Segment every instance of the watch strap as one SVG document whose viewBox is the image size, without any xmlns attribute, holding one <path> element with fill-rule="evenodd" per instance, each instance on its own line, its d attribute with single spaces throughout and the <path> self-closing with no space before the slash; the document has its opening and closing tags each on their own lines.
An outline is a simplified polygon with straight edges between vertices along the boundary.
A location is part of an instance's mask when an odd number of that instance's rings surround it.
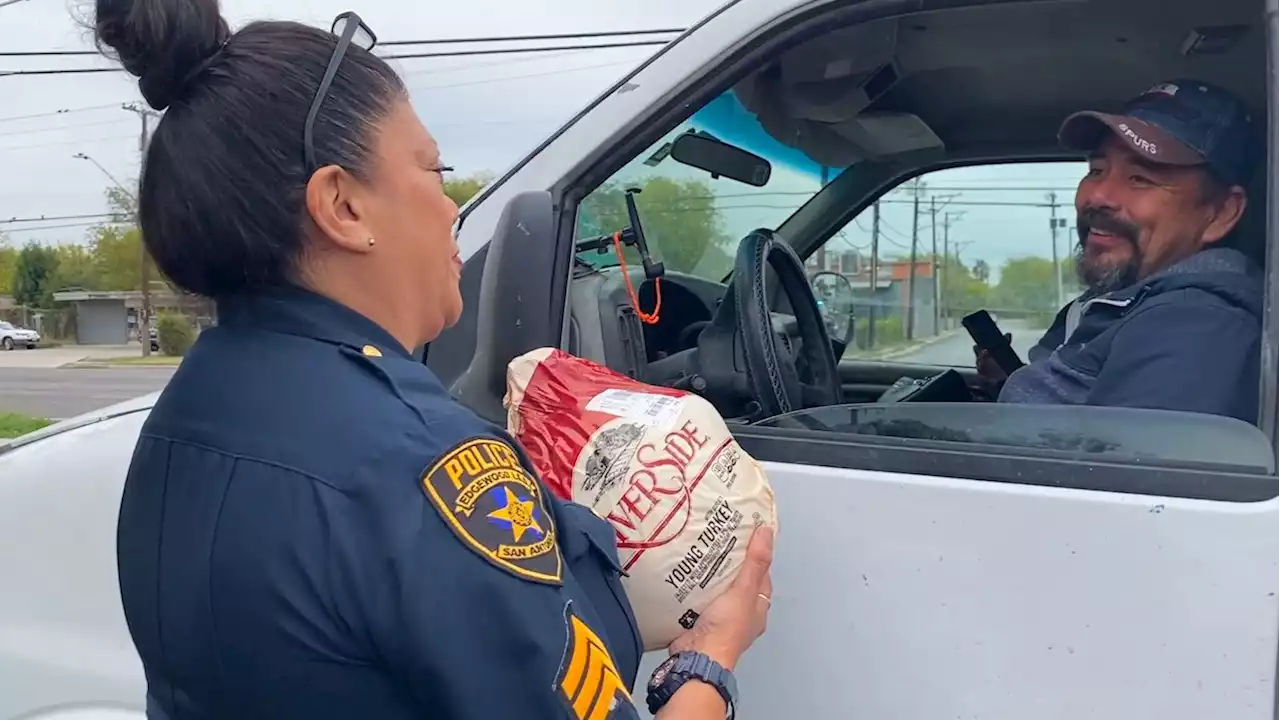
<svg viewBox="0 0 1280 720">
<path fill-rule="evenodd" d="M 697 680 L 712 686 L 726 702 L 726 719 L 736 717 L 736 704 L 738 695 L 736 679 L 730 671 L 705 654 L 693 651 L 681 651 L 662 663 L 652 679 L 648 689 L 647 705 L 650 713 L 656 714 L 685 683 L 691 680 Z"/>
</svg>

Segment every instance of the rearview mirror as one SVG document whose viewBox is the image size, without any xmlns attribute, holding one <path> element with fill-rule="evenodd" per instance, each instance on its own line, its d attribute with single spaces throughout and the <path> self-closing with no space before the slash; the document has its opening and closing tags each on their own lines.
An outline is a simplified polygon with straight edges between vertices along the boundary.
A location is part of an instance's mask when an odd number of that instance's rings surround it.
<svg viewBox="0 0 1280 720">
<path fill-rule="evenodd" d="M 771 164 L 764 158 L 721 141 L 707 134 L 690 132 L 677 137 L 670 148 L 670 157 L 679 163 L 707 171 L 715 178 L 723 176 L 756 187 L 764 187 L 771 177 Z"/>
</svg>

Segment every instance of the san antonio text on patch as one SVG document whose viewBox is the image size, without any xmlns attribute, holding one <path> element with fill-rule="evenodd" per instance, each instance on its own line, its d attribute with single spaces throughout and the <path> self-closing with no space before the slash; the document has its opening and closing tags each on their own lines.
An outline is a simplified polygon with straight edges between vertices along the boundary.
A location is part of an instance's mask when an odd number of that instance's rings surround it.
<svg viewBox="0 0 1280 720">
<path fill-rule="evenodd" d="M 516 452 L 509 444 L 492 436 L 464 441 L 441 457 L 422 477 L 424 492 L 457 536 L 467 545 L 494 565 L 524 579 L 555 585 L 562 584 L 562 560 L 557 544 L 555 526 L 542 496 L 541 487 L 522 465 Z"/>
</svg>

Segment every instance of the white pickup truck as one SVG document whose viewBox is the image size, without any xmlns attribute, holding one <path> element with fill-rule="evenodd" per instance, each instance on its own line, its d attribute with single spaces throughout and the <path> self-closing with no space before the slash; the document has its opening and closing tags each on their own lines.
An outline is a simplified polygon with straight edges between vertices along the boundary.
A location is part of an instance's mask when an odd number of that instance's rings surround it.
<svg viewBox="0 0 1280 720">
<path fill-rule="evenodd" d="M 753 287 L 752 323 L 801 316 L 765 272 L 745 277 L 732 261 L 737 243 L 762 229 L 809 266 L 849 273 L 854 291 L 878 309 L 875 339 L 854 338 L 839 356 L 839 391 L 804 397 L 803 410 L 746 421 L 726 406 L 735 436 L 771 475 L 781 512 L 770 629 L 740 665 L 741 718 L 1133 720 L 1275 720 L 1278 640 L 1277 366 L 1276 1 L 1267 0 L 731 0 L 623 78 L 492 183 L 464 208 L 458 224 L 467 310 L 461 322 L 425 349 L 424 360 L 473 409 L 501 422 L 505 362 L 532 347 L 557 346 L 649 381 L 672 380 L 669 361 L 699 341 L 731 281 Z M 955 374 L 976 388 L 969 340 L 951 330 L 957 305 L 988 296 L 1019 342 L 1034 341 L 1044 304 L 1027 293 L 1062 294 L 1053 281 L 1015 283 L 1021 256 L 1069 257 L 1053 213 L 1066 213 L 1082 163 L 1055 145 L 1057 124 L 1072 110 L 1113 107 L 1154 82 L 1187 75 L 1222 84 L 1267 113 L 1267 158 L 1244 230 L 1265 269 L 1268 292 L 1256 422 L 1174 412 L 1092 407 L 1014 407 L 988 402 L 878 402 L 897 380 Z M 152 398 L 139 399 L 0 446 L 0 719 L 97 720 L 143 718 L 145 682 L 122 615 L 116 574 L 115 523 L 126 467 Z M 623 190 L 642 186 L 634 204 L 665 270 L 660 321 L 643 324 L 634 306 L 653 307 L 653 286 L 643 267 L 594 250 L 589 237 L 629 227 Z M 693 214 L 703 221 L 697 237 L 675 219 Z M 634 278 L 639 298 L 629 298 L 622 272 Z"/>
</svg>

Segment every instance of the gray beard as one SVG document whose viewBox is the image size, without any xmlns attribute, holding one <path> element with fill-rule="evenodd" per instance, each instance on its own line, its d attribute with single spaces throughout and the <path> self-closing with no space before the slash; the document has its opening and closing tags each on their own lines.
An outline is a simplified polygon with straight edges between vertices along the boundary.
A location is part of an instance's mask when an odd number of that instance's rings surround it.
<svg viewBox="0 0 1280 720">
<path fill-rule="evenodd" d="M 1125 288 L 1137 282 L 1142 262 L 1141 252 L 1136 250 L 1125 262 L 1116 265 L 1101 265 L 1095 260 L 1090 260 L 1086 256 L 1083 244 L 1078 244 L 1074 258 L 1077 277 L 1095 296 Z"/>
</svg>

